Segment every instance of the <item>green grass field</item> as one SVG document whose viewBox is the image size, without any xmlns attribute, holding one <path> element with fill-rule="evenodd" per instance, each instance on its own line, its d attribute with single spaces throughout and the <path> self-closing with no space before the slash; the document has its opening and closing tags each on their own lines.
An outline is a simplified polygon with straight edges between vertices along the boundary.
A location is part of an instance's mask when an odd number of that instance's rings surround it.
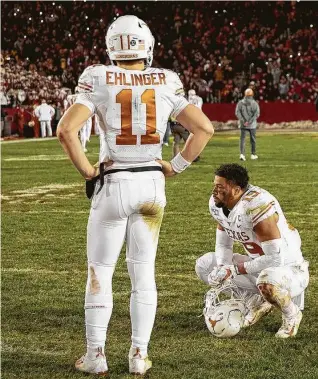
<svg viewBox="0 0 318 379">
<path fill-rule="evenodd" d="M 177 177 L 167 180 L 167 205 L 161 232 L 157 261 L 157 281 L 159 302 L 156 321 L 149 352 L 154 365 L 147 377 L 156 379 L 318 379 L 317 338 L 318 317 L 317 313 L 318 191 L 318 134 L 312 133 L 279 135 L 259 133 L 258 142 L 259 161 L 247 161 L 246 165 L 250 172 L 251 182 L 267 189 L 278 198 L 289 221 L 299 229 L 303 243 L 303 253 L 310 262 L 311 281 L 307 292 L 303 321 L 296 339 L 276 340 L 274 335 L 281 322 L 279 312 L 273 312 L 253 327 L 243 330 L 233 339 L 217 339 L 210 335 L 202 318 L 203 297 L 208 288 L 197 279 L 194 270 L 195 259 L 203 253 L 214 250 L 215 236 L 215 224 L 209 214 L 208 205 L 214 168 L 220 164 L 238 161 L 238 134 L 217 134 L 202 155 L 202 160 Z M 85 352 L 83 303 L 86 280 L 86 257 L 85 246 L 86 224 L 90 205 L 84 194 L 84 184 L 79 175 L 66 158 L 57 140 L 31 142 L 2 143 L 2 379 L 26 379 L 80 378 L 85 376 L 74 371 L 74 361 Z M 130 283 L 122 253 L 114 278 L 114 309 L 108 335 L 107 355 L 111 378 L 129 378 L 127 356 L 130 344 L 129 300 Z M 98 141 L 94 137 L 89 146 L 89 159 L 95 163 L 98 155 Z M 171 150 L 164 147 L 164 157 L 169 159 Z"/>
</svg>

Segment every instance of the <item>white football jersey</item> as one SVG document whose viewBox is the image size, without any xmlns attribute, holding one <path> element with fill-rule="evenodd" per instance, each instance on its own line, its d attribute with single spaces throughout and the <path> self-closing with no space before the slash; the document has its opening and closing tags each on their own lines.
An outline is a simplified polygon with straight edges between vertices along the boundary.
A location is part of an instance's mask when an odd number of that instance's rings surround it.
<svg viewBox="0 0 318 379">
<path fill-rule="evenodd" d="M 169 70 L 154 68 L 148 68 L 142 71 L 128 70 L 116 66 L 94 65 L 85 69 L 79 80 L 78 86 L 80 94 L 77 96 L 76 103 L 85 105 L 94 113 L 98 115 L 100 124 L 101 136 L 104 140 L 101 145 L 100 162 L 110 160 L 115 161 L 111 168 L 124 168 L 138 166 L 147 166 L 158 165 L 154 159 L 161 159 L 163 138 L 165 133 L 170 115 L 175 117 L 188 105 L 188 101 L 184 98 L 183 86 L 177 74 Z"/>
<path fill-rule="evenodd" d="M 279 203 L 275 197 L 265 190 L 256 186 L 251 185 L 228 215 L 228 217 L 224 214 L 223 209 L 216 206 L 212 195 L 209 202 L 210 212 L 212 216 L 224 229 L 230 239 L 242 243 L 247 254 L 252 258 L 256 258 L 264 254 L 262 250 L 261 244 L 253 230 L 258 223 L 276 213 L 279 217 L 277 224 L 281 235 L 282 243 L 281 252 L 284 258 L 284 265 L 291 265 L 298 264 L 303 262 L 303 258 L 301 250 L 301 240 L 298 231 L 287 222 Z"/>
<path fill-rule="evenodd" d="M 189 100 L 189 103 L 194 105 L 200 109 L 202 109 L 203 101 L 204 100 L 200 97 L 196 95 L 192 95 L 194 96 L 190 96 L 188 100 Z"/>
</svg>

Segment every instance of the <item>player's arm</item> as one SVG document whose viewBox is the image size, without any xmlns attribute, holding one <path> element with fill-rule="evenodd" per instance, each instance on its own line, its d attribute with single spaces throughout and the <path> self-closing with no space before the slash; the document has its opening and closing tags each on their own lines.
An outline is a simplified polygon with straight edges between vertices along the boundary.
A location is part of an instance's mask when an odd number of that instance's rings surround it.
<svg viewBox="0 0 318 379">
<path fill-rule="evenodd" d="M 264 219 L 255 225 L 253 229 L 258 239 L 261 243 L 262 249 L 265 254 L 261 256 L 250 261 L 238 264 L 237 269 L 238 273 L 242 274 L 258 272 L 266 268 L 271 267 L 277 267 L 283 265 L 283 258 L 280 250 L 282 242 L 280 232 L 277 225 L 278 217 L 277 213 L 275 213 Z"/>
<path fill-rule="evenodd" d="M 165 177 L 173 176 L 185 170 L 202 151 L 214 133 L 213 127 L 210 121 L 204 114 L 204 113 L 195 106 L 188 103 L 188 102 L 184 97 L 184 89 L 178 75 L 174 74 L 169 79 L 170 90 L 165 99 L 172 104 L 173 108 L 170 116 L 177 119 L 177 121 L 191 133 L 181 153 L 179 153 L 169 162 L 157 160 L 162 166 Z M 168 72 L 167 75 L 171 76 Z"/>
<path fill-rule="evenodd" d="M 214 131 L 212 124 L 208 118 L 200 109 L 193 105 L 189 104 L 181 111 L 177 117 L 177 121 L 191 133 L 181 153 L 182 157 L 187 161 L 191 163 L 201 153 L 208 142 L 213 135 Z"/>
<path fill-rule="evenodd" d="M 230 265 L 232 264 L 233 254 L 233 240 L 230 239 L 227 234 L 223 227 L 219 224 L 218 223 L 216 231 L 216 235 L 215 254 L 218 266 L 226 265 Z"/>
<path fill-rule="evenodd" d="M 85 155 L 78 137 L 78 133 L 84 123 L 91 117 L 92 113 L 88 107 L 82 104 L 73 104 L 62 117 L 58 125 L 57 132 L 57 136 L 65 151 L 76 168 L 85 179 L 90 179 L 97 175 L 97 169 L 92 166 Z"/>
</svg>

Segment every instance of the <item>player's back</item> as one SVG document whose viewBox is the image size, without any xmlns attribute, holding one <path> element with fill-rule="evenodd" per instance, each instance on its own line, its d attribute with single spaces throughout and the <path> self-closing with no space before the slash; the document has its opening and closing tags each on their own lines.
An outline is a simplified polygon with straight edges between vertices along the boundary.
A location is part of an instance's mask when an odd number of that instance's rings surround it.
<svg viewBox="0 0 318 379">
<path fill-rule="evenodd" d="M 175 116 L 188 104 L 183 95 L 183 87 L 177 75 L 171 71 L 157 68 L 148 68 L 142 71 L 125 69 L 115 66 L 96 65 L 88 67 L 82 75 L 79 81 L 79 89 L 81 93 L 76 102 L 86 105 L 99 117 L 101 128 L 104 132 L 104 147 L 99 161 L 104 161 L 110 159 L 114 161 L 113 167 L 126 167 L 150 165 L 154 164 L 155 159 L 161 159 L 162 143 L 170 114 Z"/>
</svg>

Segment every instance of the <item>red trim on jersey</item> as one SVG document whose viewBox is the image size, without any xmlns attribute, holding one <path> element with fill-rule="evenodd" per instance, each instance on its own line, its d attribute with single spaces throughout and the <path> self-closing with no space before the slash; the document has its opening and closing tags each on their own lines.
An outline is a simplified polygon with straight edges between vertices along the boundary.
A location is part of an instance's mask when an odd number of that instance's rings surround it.
<svg viewBox="0 0 318 379">
<path fill-rule="evenodd" d="M 87 85 L 88 84 L 78 83 L 78 87 L 86 90 L 93 90 L 93 86 Z"/>
</svg>

